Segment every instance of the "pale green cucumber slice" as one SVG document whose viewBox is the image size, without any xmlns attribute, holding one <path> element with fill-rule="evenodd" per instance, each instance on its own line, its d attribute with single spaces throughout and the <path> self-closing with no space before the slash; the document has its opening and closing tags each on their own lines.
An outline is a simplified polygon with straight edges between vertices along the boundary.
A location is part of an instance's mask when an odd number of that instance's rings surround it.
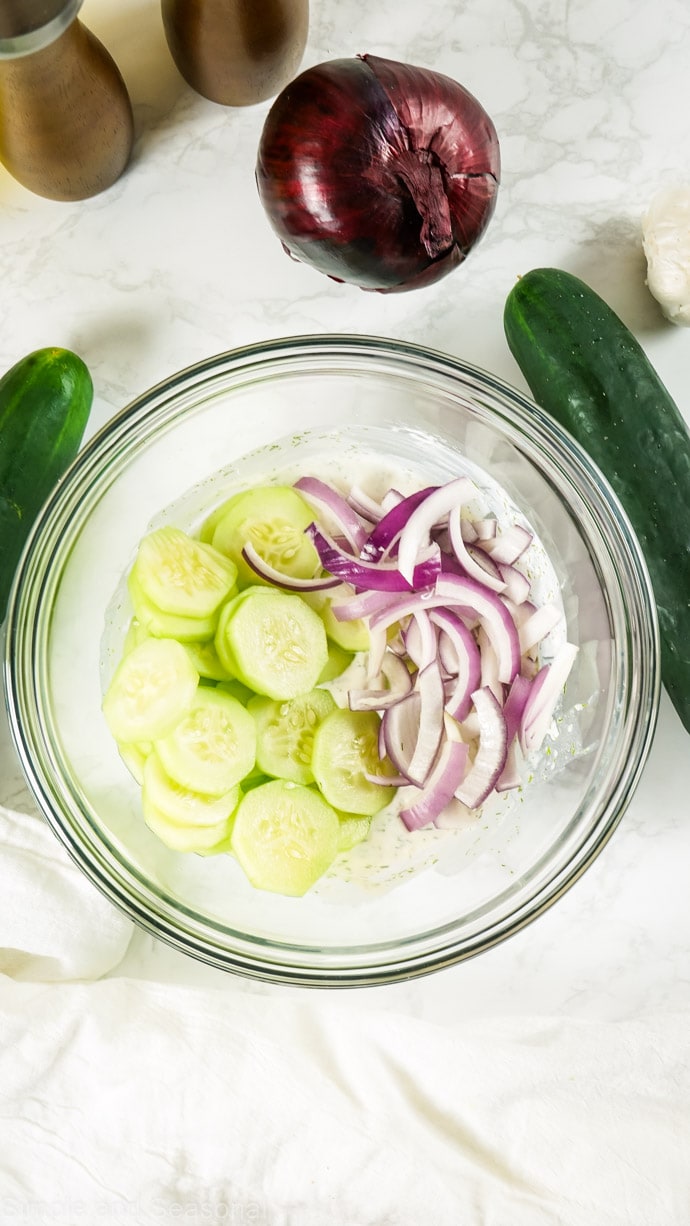
<svg viewBox="0 0 690 1226">
<path fill-rule="evenodd" d="M 241 800 L 235 816 L 231 840 L 232 850 L 249 880 L 256 888 L 290 896 L 302 896 L 328 869 L 339 850 L 339 820 L 334 810 L 315 789 L 281 780 L 272 780 L 248 792 Z"/>
<path fill-rule="evenodd" d="M 339 815 L 340 819 L 339 830 L 339 852 L 349 851 L 368 837 L 371 824 L 371 818 L 360 815 Z"/>
<path fill-rule="evenodd" d="M 364 775 L 388 773 L 390 768 L 380 760 L 378 754 L 379 716 L 374 712 L 357 712 L 337 708 L 320 723 L 314 735 L 312 759 L 312 768 L 317 785 L 328 802 L 335 808 L 350 814 L 371 816 L 389 803 L 393 795 L 392 788 L 370 782 Z"/>
<path fill-rule="evenodd" d="M 343 649 L 352 653 L 367 651 L 370 646 L 370 635 L 367 623 L 362 619 L 356 619 L 349 621 L 339 621 L 332 612 L 331 604 L 326 604 L 321 611 L 321 616 L 329 639 Z"/>
<path fill-rule="evenodd" d="M 237 807 L 241 795 L 239 785 L 235 785 L 221 795 L 210 796 L 181 786 L 168 775 L 155 748 L 149 755 L 144 765 L 142 798 L 145 811 L 151 809 L 170 822 L 183 826 L 215 826 L 229 819 Z"/>
<path fill-rule="evenodd" d="M 326 664 L 319 677 L 318 684 L 333 680 L 341 675 L 349 666 L 352 662 L 353 658 L 353 654 L 347 651 L 337 644 L 329 640 L 328 647 L 328 656 Z"/>
<path fill-rule="evenodd" d="M 254 769 L 256 748 L 256 727 L 252 717 L 237 699 L 212 687 L 199 687 L 187 713 L 164 738 L 156 740 L 155 749 L 167 774 L 182 787 L 208 795 L 220 795 L 228 791 Z"/>
<path fill-rule="evenodd" d="M 227 680 L 219 681 L 216 686 L 217 690 L 223 693 L 226 693 L 235 698 L 244 706 L 246 707 L 250 699 L 255 696 L 253 691 L 235 678 L 232 678 Z"/>
<path fill-rule="evenodd" d="M 199 539 L 205 543 L 212 543 L 216 528 L 222 519 L 239 498 L 243 497 L 247 491 L 243 490 L 235 493 L 224 500 L 208 514 L 201 527 L 199 534 Z"/>
<path fill-rule="evenodd" d="M 123 644 L 122 652 L 123 656 L 127 654 L 147 638 L 151 637 L 149 632 L 135 617 L 130 620 Z"/>
<path fill-rule="evenodd" d="M 257 733 L 256 764 L 267 775 L 307 785 L 314 782 L 311 762 L 314 734 L 318 725 L 336 706 L 331 694 L 325 690 L 315 689 L 306 694 L 287 700 L 274 700 L 257 696 L 249 701 L 247 708 L 255 720 Z"/>
<path fill-rule="evenodd" d="M 228 843 L 232 822 L 232 818 L 207 826 L 186 826 L 173 822 L 149 803 L 144 808 L 144 820 L 151 831 L 171 850 L 193 853 L 214 853 L 218 850 L 228 850 Z"/>
<path fill-rule="evenodd" d="M 230 593 L 236 582 L 237 570 L 232 561 L 209 545 L 196 540 L 180 529 L 172 526 L 165 526 L 149 533 L 141 540 L 133 569 L 134 576 L 145 597 L 160 611 L 173 616 L 203 618 L 212 616 Z"/>
<path fill-rule="evenodd" d="M 322 620 L 299 596 L 287 594 L 275 589 L 258 588 L 226 607 L 221 615 L 215 642 L 220 659 L 239 680 L 257 693 L 276 699 L 286 699 L 307 693 L 315 687 L 328 658 L 327 640 Z"/>
<path fill-rule="evenodd" d="M 129 743 L 118 742 L 118 750 L 121 758 L 135 781 L 141 786 L 143 782 L 145 765 L 152 748 L 152 742 Z"/>
<path fill-rule="evenodd" d="M 157 608 L 144 593 L 132 570 L 128 577 L 128 587 L 136 618 L 150 636 L 162 638 L 173 638 L 181 642 L 207 641 L 213 638 L 218 624 L 218 613 L 207 617 L 190 617 L 168 614 Z"/>
<path fill-rule="evenodd" d="M 186 641 L 184 645 L 189 657 L 201 678 L 219 682 L 227 682 L 231 680 L 230 675 L 221 662 L 216 651 L 213 641 Z"/>
<path fill-rule="evenodd" d="M 115 671 L 103 700 L 103 712 L 109 728 L 116 741 L 125 743 L 151 741 L 167 736 L 191 708 L 197 691 L 198 675 L 181 644 L 172 639 L 148 638 L 124 657 Z"/>
<path fill-rule="evenodd" d="M 242 557 L 243 547 L 249 542 L 261 558 L 277 570 L 291 577 L 310 578 L 320 571 L 320 563 L 317 551 L 304 531 L 314 519 L 314 513 L 298 492 L 288 486 L 265 486 L 246 491 L 230 500 L 225 513 L 219 520 L 212 536 L 213 547 L 233 561 L 237 566 L 239 584 L 255 584 L 264 582 Z"/>
</svg>

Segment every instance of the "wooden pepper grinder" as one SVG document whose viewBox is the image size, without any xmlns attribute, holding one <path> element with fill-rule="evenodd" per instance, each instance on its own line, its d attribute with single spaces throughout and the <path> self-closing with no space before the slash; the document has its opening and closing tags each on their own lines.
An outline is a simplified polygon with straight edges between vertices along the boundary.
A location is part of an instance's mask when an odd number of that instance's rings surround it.
<svg viewBox="0 0 690 1226">
<path fill-rule="evenodd" d="M 131 102 L 119 70 L 103 45 L 84 27 L 77 16 L 83 0 L 0 0 L 0 160 L 17 180 L 36 194 L 55 200 L 70 201 L 88 198 L 108 188 L 121 174 L 129 161 L 134 133 Z"/>
<path fill-rule="evenodd" d="M 295 75 L 301 62 L 307 40 L 309 20 L 309 0 L 162 0 L 162 14 L 165 33 L 172 56 L 181 74 L 192 88 L 210 100 L 224 105 L 239 106 L 254 104 L 276 95 Z"/>
</svg>

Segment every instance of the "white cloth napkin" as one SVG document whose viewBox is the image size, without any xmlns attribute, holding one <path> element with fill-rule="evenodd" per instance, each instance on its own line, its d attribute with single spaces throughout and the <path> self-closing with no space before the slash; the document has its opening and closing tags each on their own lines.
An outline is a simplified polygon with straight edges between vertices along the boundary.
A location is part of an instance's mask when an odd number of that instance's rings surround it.
<svg viewBox="0 0 690 1226">
<path fill-rule="evenodd" d="M 121 962 L 132 934 L 132 924 L 104 898 L 76 868 L 45 821 L 40 818 L 10 811 L 0 806 L 0 972 L 16 979 L 55 980 L 97 979 Z"/>
<path fill-rule="evenodd" d="M 686 1226 L 690 1219 L 690 1064 L 688 1018 L 671 1014 L 603 1024 L 558 1018 L 509 1018 L 443 1026 L 402 1014 L 383 990 L 381 1007 L 354 1008 L 354 995 L 261 989 L 229 976 L 216 987 L 191 988 L 118 977 L 96 979 L 119 962 L 129 938 L 129 926 L 83 878 L 42 823 L 3 812 L 0 941 L 5 974 L 0 977 L 0 1223 L 200 1223 L 269 1226 Z"/>
</svg>

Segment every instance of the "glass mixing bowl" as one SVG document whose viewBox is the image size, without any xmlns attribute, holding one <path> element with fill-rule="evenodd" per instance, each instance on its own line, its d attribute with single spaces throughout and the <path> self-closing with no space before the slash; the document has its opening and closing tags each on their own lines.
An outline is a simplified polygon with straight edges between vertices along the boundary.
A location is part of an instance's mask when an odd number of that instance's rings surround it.
<svg viewBox="0 0 690 1226">
<path fill-rule="evenodd" d="M 522 928 L 562 895 L 599 853 L 620 820 L 632 796 L 652 740 L 659 699 L 658 631 L 652 589 L 638 544 L 611 488 L 583 451 L 527 398 L 487 373 L 422 347 L 376 338 L 328 335 L 287 339 L 218 355 L 173 376 L 126 407 L 86 446 L 49 500 L 30 538 L 15 580 L 7 626 L 6 689 L 13 735 L 31 789 L 58 837 L 87 876 L 138 924 L 179 949 L 213 965 L 269 980 L 333 986 L 387 982 L 425 973 L 477 954 Z M 171 852 L 145 827 L 138 788 L 120 758 L 101 714 L 102 693 L 120 652 L 131 611 L 123 578 L 147 529 L 167 522 L 191 529 L 234 488 L 291 473 L 331 471 L 335 464 L 352 476 L 368 471 L 390 485 L 401 470 L 437 482 L 471 470 L 494 507 L 509 506 L 526 516 L 546 549 L 542 581 L 563 603 L 569 639 L 580 647 L 554 735 L 549 737 L 518 794 L 459 828 L 405 833 L 399 820 L 352 851 L 302 899 L 255 891 L 230 855 L 207 857 Z"/>
</svg>

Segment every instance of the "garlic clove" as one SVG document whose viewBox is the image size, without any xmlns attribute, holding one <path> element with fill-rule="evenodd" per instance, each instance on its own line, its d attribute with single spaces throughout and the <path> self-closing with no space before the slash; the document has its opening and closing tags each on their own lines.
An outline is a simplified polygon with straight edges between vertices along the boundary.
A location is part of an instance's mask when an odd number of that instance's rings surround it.
<svg viewBox="0 0 690 1226">
<path fill-rule="evenodd" d="M 660 305 L 664 315 L 674 324 L 690 327 L 690 186 L 676 186 L 663 189 L 654 196 L 642 224 L 643 249 L 647 262 L 647 287 Z"/>
</svg>

